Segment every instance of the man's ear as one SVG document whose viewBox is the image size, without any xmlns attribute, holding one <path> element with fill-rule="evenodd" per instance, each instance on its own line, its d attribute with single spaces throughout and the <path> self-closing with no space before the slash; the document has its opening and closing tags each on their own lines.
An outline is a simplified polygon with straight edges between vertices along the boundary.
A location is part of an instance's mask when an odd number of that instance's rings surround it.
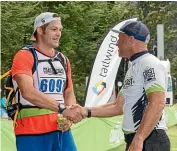
<svg viewBox="0 0 177 151">
<path fill-rule="evenodd" d="M 129 44 L 133 45 L 135 42 L 135 38 L 132 36 L 127 37 L 129 38 L 128 43 L 129 41 Z"/>
<path fill-rule="evenodd" d="M 36 28 L 38 29 L 36 30 L 38 34 L 42 35 L 43 33 L 42 28 L 38 27 L 40 28 Z"/>
</svg>

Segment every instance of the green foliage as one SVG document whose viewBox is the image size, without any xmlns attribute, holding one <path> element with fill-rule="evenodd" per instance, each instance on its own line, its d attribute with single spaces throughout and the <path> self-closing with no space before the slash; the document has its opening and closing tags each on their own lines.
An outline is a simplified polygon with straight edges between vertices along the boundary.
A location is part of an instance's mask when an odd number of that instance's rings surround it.
<svg viewBox="0 0 177 151">
<path fill-rule="evenodd" d="M 177 39 L 175 17 L 177 14 L 177 2 L 125 2 L 113 1 L 109 2 L 89 1 L 85 2 L 63 1 L 53 1 L 49 2 L 45 1 L 37 2 L 15 2 L 1 2 L 1 41 L 2 73 L 10 69 L 13 57 L 18 50 L 26 43 L 30 42 L 30 37 L 33 31 L 33 23 L 36 16 L 42 12 L 47 11 L 51 11 L 60 14 L 62 20 L 63 28 L 62 37 L 61 37 L 59 50 L 63 52 L 70 60 L 72 68 L 74 88 L 78 103 L 83 104 L 85 89 L 85 77 L 89 75 L 91 71 L 93 62 L 95 58 L 97 50 L 99 47 L 103 39 L 106 32 L 115 24 L 125 19 L 137 17 L 144 21 L 150 29 L 152 39 L 156 39 L 156 25 L 163 23 L 165 28 L 165 53 L 168 58 L 175 64 L 176 59 L 172 59 L 174 55 L 171 54 L 177 53 L 177 47 L 174 41 Z M 123 72 L 123 63 L 121 63 L 120 72 L 117 79 L 122 81 L 124 73 Z M 172 65 L 172 70 L 177 79 L 176 66 Z"/>
</svg>

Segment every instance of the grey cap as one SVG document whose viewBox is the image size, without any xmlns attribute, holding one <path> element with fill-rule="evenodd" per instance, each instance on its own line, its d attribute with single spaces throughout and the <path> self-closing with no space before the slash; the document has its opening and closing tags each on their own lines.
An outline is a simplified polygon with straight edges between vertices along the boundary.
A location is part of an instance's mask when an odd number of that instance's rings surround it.
<svg viewBox="0 0 177 151">
<path fill-rule="evenodd" d="M 32 41 L 35 41 L 36 39 L 34 36 L 35 31 L 36 33 L 37 28 L 38 28 L 44 25 L 53 21 L 58 20 L 60 21 L 62 19 L 57 15 L 59 14 L 48 12 L 44 12 L 46 13 L 42 13 L 35 18 L 34 26 L 34 30 L 32 35 L 31 38 Z"/>
</svg>

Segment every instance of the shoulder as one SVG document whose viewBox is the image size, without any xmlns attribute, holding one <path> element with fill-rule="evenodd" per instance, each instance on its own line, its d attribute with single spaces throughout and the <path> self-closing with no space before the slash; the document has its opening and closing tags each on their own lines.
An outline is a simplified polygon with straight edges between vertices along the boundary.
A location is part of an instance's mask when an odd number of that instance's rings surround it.
<svg viewBox="0 0 177 151">
<path fill-rule="evenodd" d="M 63 58 L 65 65 L 66 63 L 68 67 L 68 63 L 70 67 L 70 62 L 67 56 L 65 55 L 61 52 L 60 51 L 56 51 L 58 54 L 59 55 Z"/>
<path fill-rule="evenodd" d="M 66 54 L 65 56 L 61 51 L 60 53 L 60 51 L 56 51 L 60 56 L 66 60 L 67 60 Z"/>
<path fill-rule="evenodd" d="M 160 63 L 160 60 L 158 58 L 151 54 L 148 53 L 142 56 L 140 61 L 142 62 L 140 63 L 147 64 L 151 64 L 155 63 L 156 64 Z"/>
<path fill-rule="evenodd" d="M 31 65 L 32 67 L 34 63 L 34 58 L 32 52 L 31 52 L 27 50 L 22 49 L 20 50 L 16 53 L 16 54 L 13 59 L 12 69 L 15 68 L 26 68 L 28 65 L 31 69 Z"/>
<path fill-rule="evenodd" d="M 34 64 L 34 58 L 31 52 L 26 50 L 19 50 L 15 56 L 13 60 L 12 69 L 11 67 L 11 72 L 13 77 L 17 74 L 26 74 L 32 76 L 32 68 Z"/>
<path fill-rule="evenodd" d="M 21 50 L 18 51 L 14 57 L 14 60 L 16 60 L 20 61 L 27 60 L 25 61 L 29 60 L 33 62 L 34 60 L 34 56 L 33 58 L 32 52 L 29 52 L 31 51 L 21 49 Z"/>
<path fill-rule="evenodd" d="M 143 68 L 148 68 L 146 67 L 155 68 L 164 69 L 164 67 L 161 62 L 158 58 L 151 54 L 146 54 L 143 56 L 142 57 L 139 62 L 139 63 L 142 67 Z"/>
</svg>

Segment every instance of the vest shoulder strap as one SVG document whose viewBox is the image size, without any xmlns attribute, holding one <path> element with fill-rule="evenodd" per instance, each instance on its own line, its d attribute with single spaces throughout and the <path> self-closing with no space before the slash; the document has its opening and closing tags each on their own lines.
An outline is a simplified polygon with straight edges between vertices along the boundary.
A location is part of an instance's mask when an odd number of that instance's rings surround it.
<svg viewBox="0 0 177 151">
<path fill-rule="evenodd" d="M 66 55 L 64 55 L 60 52 L 58 52 L 57 57 L 61 63 L 64 68 L 66 75 L 66 88 L 68 85 L 68 78 L 67 74 L 68 70 L 67 58 L 64 56 Z"/>
<path fill-rule="evenodd" d="M 23 50 L 27 50 L 31 52 L 33 56 L 34 60 L 34 63 L 32 69 L 32 75 L 34 73 L 37 67 L 38 59 L 38 58 L 35 52 L 35 48 L 31 45 L 26 45 L 21 49 Z"/>
<path fill-rule="evenodd" d="M 65 69 L 66 73 L 67 73 L 68 68 L 67 64 L 67 60 L 66 56 L 65 56 L 60 52 L 59 51 L 57 56 L 61 63 Z"/>
</svg>

